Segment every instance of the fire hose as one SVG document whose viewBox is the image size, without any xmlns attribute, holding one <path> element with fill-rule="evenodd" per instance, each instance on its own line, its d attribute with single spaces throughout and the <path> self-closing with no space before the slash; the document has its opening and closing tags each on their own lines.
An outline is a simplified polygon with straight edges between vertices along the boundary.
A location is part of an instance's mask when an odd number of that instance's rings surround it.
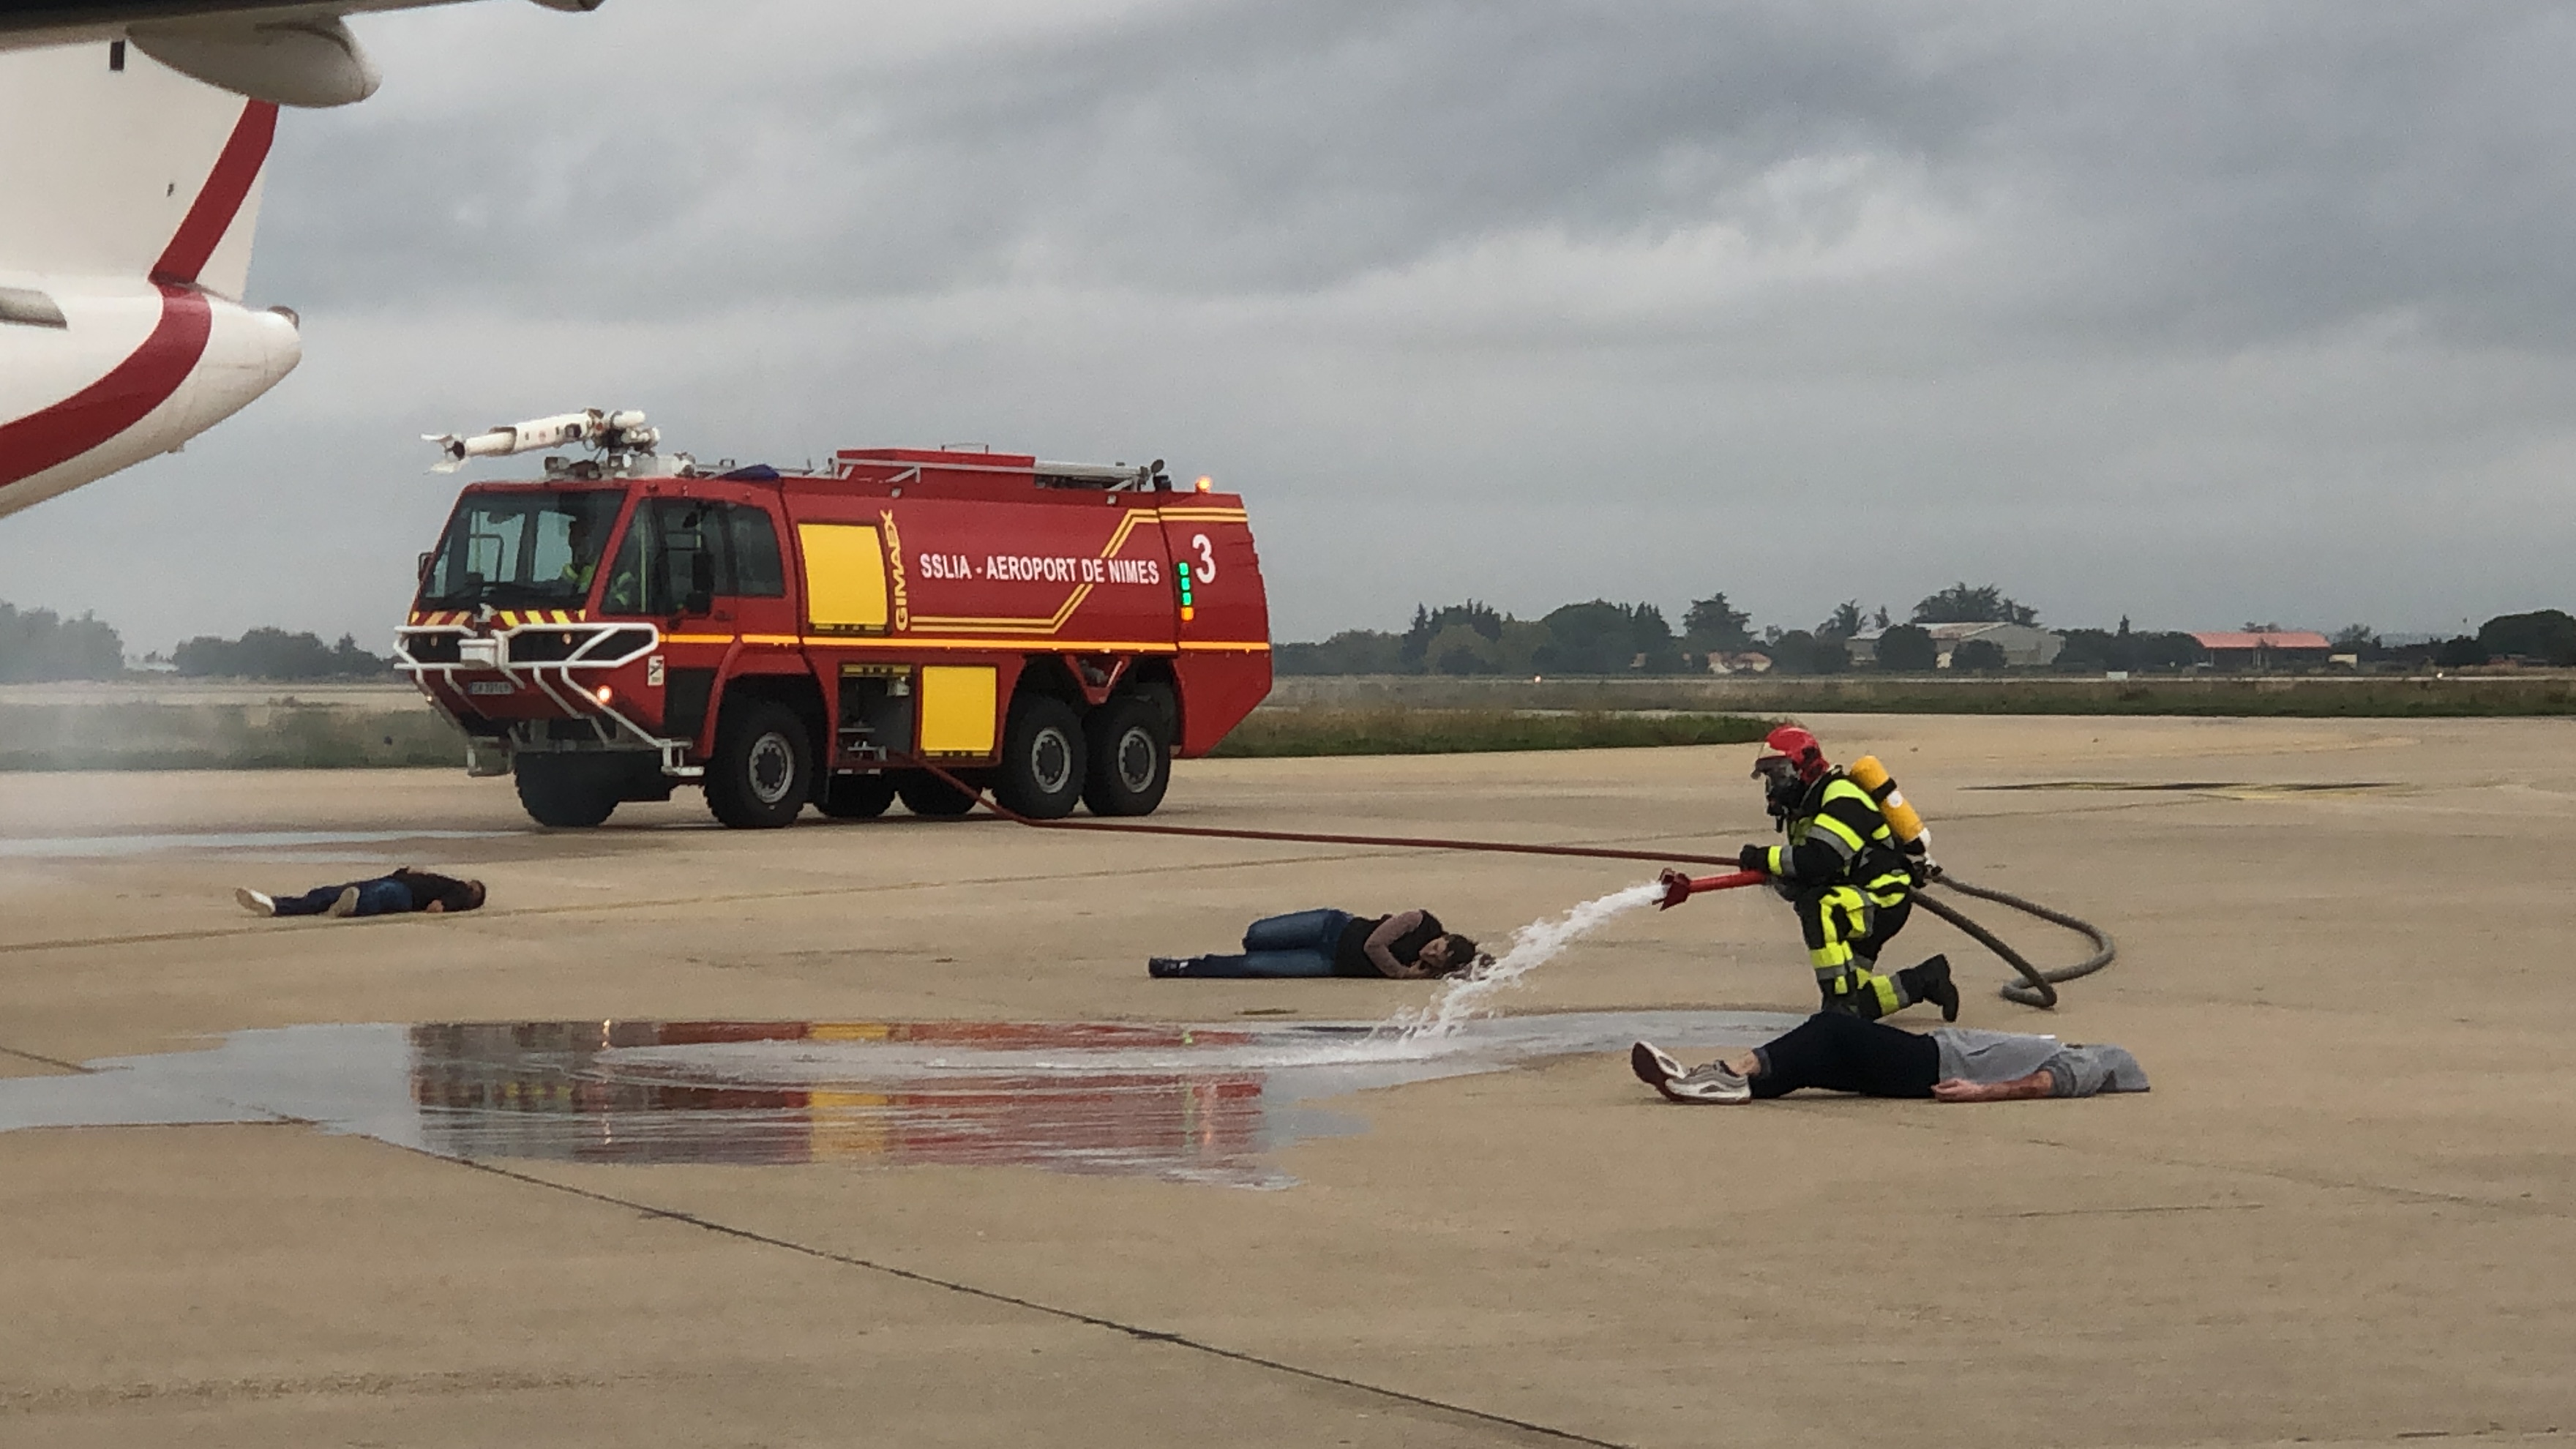
<svg viewBox="0 0 2576 1449">
<path fill-rule="evenodd" d="M 1640 861 L 1666 864 L 1736 865 L 1736 858 L 1578 846 L 1158 824 L 1137 820 L 1041 820 L 1005 807 L 987 791 L 935 766 L 926 766 L 926 772 L 982 804 L 997 816 L 1034 828 L 1292 843 L 1331 844 Z M 2095 952 L 2073 966 L 2041 969 L 1995 934 L 1950 905 L 1918 890 L 1913 899 L 1923 908 L 1962 931 L 2015 969 L 2022 979 L 2004 984 L 1998 993 L 2012 1002 L 2043 1009 L 2053 1009 L 2059 1000 L 2056 985 L 2097 972 L 2113 960 L 2117 949 L 2109 934 L 2096 925 L 2013 894 L 1964 882 L 1947 872 L 1935 870 L 1929 882 L 2018 911 L 2083 935 L 2093 943 Z M 1762 872 L 1736 870 L 1728 874 L 1697 878 L 1669 868 L 1662 874 L 1667 893 L 1660 906 L 1668 908 L 1695 894 L 1765 883 L 1770 878 Z"/>
</svg>

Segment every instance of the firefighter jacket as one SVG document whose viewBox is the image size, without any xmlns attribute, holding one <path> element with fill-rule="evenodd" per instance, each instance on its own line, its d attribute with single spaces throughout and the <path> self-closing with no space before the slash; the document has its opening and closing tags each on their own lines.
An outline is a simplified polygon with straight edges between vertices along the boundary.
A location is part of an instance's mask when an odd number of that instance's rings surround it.
<svg viewBox="0 0 2576 1449">
<path fill-rule="evenodd" d="M 1880 808 L 1867 791 L 1836 768 L 1813 784 L 1785 823 L 1786 844 L 1758 848 L 1761 866 L 1785 891 L 1796 893 L 1839 885 L 1856 886 L 1885 908 L 1906 899 L 1917 880 Z"/>
</svg>

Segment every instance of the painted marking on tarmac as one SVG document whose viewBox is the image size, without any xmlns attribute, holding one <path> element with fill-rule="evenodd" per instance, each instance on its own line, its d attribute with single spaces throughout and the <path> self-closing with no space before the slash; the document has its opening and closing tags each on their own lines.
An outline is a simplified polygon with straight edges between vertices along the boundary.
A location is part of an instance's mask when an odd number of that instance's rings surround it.
<svg viewBox="0 0 2576 1449">
<path fill-rule="evenodd" d="M 1765 1012 L 1652 1011 L 1543 1014 L 1470 1020 L 1445 1036 L 1409 1035 L 1379 1023 L 1168 1025 L 1124 1023 L 643 1022 L 611 1021 L 300 1026 L 236 1032 L 214 1049 L 87 1062 L 85 1075 L 0 1079 L 0 1129 L 297 1122 L 468 1162 L 502 1159 L 624 1164 L 1029 1166 L 1074 1174 L 1132 1176 L 1242 1188 L 1284 1188 L 1295 1183 L 1270 1160 L 1279 1149 L 1306 1139 L 1359 1132 L 1365 1124 L 1315 1104 L 1351 1093 L 1625 1048 L 1645 1036 L 1693 1050 L 1741 1048 L 1775 1036 L 1800 1018 Z"/>
<path fill-rule="evenodd" d="M 496 839 L 536 833 L 524 830 L 396 830 L 390 831 L 266 831 L 187 834 L 143 834 L 0 838 L 0 858 L 91 859 L 192 851 L 298 850 L 316 847 L 387 844 L 398 842 Z"/>
<path fill-rule="evenodd" d="M 2007 792 L 2160 792 L 2220 794 L 2238 798 L 2261 798 L 2304 795 L 2327 795 L 2384 792 L 2414 793 L 2411 787 L 2395 782 L 2246 782 L 2212 781 L 2152 782 L 2103 780 L 2063 780 L 2053 781 L 1963 786 L 1964 791 Z"/>
<path fill-rule="evenodd" d="M 641 913 L 703 906 L 927 890 L 951 890 L 1097 879 L 1132 879 L 1137 868 L 1123 864 L 1098 870 L 1018 873 L 1006 876 L 882 882 L 676 896 L 646 896 L 615 900 L 482 909 L 466 914 L 406 914 L 338 919 L 324 917 L 257 920 L 225 926 L 158 932 L 0 942 L 0 955 L 207 940 L 271 932 L 320 929 L 430 929 L 462 932 L 521 917 L 574 914 Z M 1296 856 L 1263 856 L 1237 860 L 1188 862 L 1153 867 L 1159 877 L 1191 872 L 1217 872 L 1371 858 L 1364 854 L 1339 852 Z M 239 917 L 228 896 L 223 898 L 223 914 Z M 533 832 L 496 832 L 513 836 Z"/>
</svg>

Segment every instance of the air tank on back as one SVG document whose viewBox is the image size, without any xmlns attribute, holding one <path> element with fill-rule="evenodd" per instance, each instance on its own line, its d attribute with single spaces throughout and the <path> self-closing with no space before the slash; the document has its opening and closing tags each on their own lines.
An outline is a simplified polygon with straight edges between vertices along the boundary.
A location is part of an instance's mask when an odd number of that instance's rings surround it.
<svg viewBox="0 0 2576 1449">
<path fill-rule="evenodd" d="M 1898 842 L 1907 854 L 1929 857 L 1930 833 L 1920 815 L 1907 801 L 1882 762 L 1875 757 L 1864 755 L 1846 766 L 1847 777 L 1867 791 L 1878 804 Z"/>
</svg>

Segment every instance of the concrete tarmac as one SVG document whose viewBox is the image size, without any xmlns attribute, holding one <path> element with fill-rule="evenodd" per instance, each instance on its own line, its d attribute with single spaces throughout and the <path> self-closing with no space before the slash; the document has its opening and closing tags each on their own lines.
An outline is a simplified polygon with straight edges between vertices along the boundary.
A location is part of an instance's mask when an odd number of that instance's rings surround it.
<svg viewBox="0 0 2576 1449">
<path fill-rule="evenodd" d="M 2576 907 L 2545 865 L 2576 813 L 2566 722 L 1851 718 L 1813 720 L 1833 752 L 1886 758 L 1960 875 L 2062 905 L 2117 932 L 2123 956 L 2046 1017 L 1995 998 L 2005 968 L 1919 912 L 1892 958 L 1946 949 L 1972 986 L 1964 1023 L 2126 1044 L 2155 1079 L 2147 1096 L 1971 1106 L 1808 1098 L 1728 1110 L 1664 1104 L 1607 1054 L 1373 1091 L 1330 1104 L 1366 1129 L 1283 1148 L 1284 1190 L 861 1158 L 766 1166 L 442 1158 L 294 1123 L 0 1131 L 0 1444 L 1431 1445 L 2232 1445 L 2554 1440 L 2576 1426 L 2576 1053 L 2556 1019 Z M 1389 911 L 1421 903 L 1486 939 L 1653 873 L 1621 862 L 1042 832 L 994 821 L 884 821 L 724 833 L 688 794 L 585 833 L 529 830 L 506 784 L 438 772 L 13 776 L 0 783 L 0 1076 L 67 1074 L 98 1058 L 199 1049 L 226 1032 L 303 1023 L 646 1020 L 1052 1022 L 1370 1020 L 1429 999 L 1428 984 L 1150 982 L 1145 955 L 1223 948 L 1253 915 L 1320 904 Z M 1161 819 L 1174 823 L 1638 845 L 1717 855 L 1766 833 L 1745 747 L 1434 758 L 1184 763 Z M 1785 907 L 1749 891 L 1622 917 L 1541 970 L 1506 1009 L 1808 1008 L 1814 992 Z M 230 902 L 235 884 L 296 888 L 410 862 L 487 877 L 494 904 L 471 917 L 254 921 Z M 1962 901 L 2037 957 L 2071 959 L 2072 937 Z"/>
</svg>

